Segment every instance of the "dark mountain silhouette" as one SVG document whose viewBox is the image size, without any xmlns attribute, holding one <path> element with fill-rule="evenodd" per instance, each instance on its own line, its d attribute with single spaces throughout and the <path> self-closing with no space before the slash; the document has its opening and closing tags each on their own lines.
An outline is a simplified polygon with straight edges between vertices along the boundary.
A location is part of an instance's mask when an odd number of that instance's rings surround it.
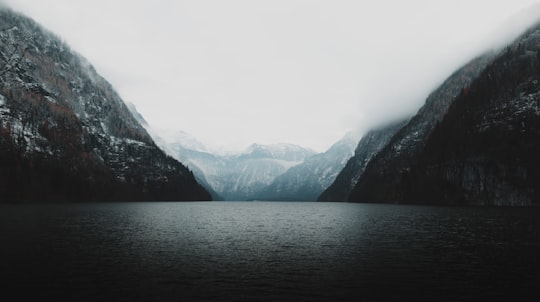
<svg viewBox="0 0 540 302">
<path fill-rule="evenodd" d="M 136 120 L 110 84 L 98 74 L 86 60 L 71 50 L 59 38 L 47 31 L 30 19 L 5 8 L 0 9 L 0 202 L 139 200 L 210 200 L 210 194 L 196 182 L 190 170 L 159 149 L 145 130 Z"/>
<path fill-rule="evenodd" d="M 348 160 L 345 166 L 330 185 L 318 197 L 317 201 L 346 201 L 354 188 L 359 178 L 364 171 L 366 166 L 373 157 L 387 144 L 390 139 L 405 123 L 405 121 L 401 121 L 377 128 L 370 131 L 364 135 L 358 144 L 353 157 Z"/>
<path fill-rule="evenodd" d="M 133 103 L 127 103 L 128 108 L 133 115 L 147 131 L 153 139 L 157 146 L 161 148 L 167 154 L 181 162 L 192 171 L 194 176 L 198 183 L 200 183 L 211 195 L 213 201 L 222 201 L 223 199 L 211 186 L 200 168 L 189 161 L 192 156 L 192 152 L 198 155 L 198 153 L 204 154 L 205 147 L 198 140 L 186 133 L 181 131 L 175 131 L 174 139 L 176 143 L 167 143 L 165 139 L 158 134 L 145 119 Z"/>
<path fill-rule="evenodd" d="M 540 112 L 538 108 L 540 97 L 540 26 L 535 26 L 505 49 L 496 54 L 485 55 L 473 61 L 457 72 L 429 97 L 424 106 L 412 120 L 398 132 L 367 166 L 350 197 L 351 201 L 374 202 L 442 204 L 493 205 L 525 205 L 538 203 L 540 199 L 537 186 L 540 182 L 540 162 L 537 155 L 540 151 Z"/>
</svg>

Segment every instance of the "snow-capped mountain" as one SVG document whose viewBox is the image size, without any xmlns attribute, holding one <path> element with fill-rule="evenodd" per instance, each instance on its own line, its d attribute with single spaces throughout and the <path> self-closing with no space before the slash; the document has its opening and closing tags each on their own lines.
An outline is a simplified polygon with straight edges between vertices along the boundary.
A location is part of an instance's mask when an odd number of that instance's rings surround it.
<svg viewBox="0 0 540 302">
<path fill-rule="evenodd" d="M 204 185 L 212 194 L 214 200 L 252 200 L 260 196 L 260 192 L 273 182 L 275 178 L 315 154 L 313 150 L 290 144 L 280 144 L 268 145 L 254 144 L 239 153 L 226 155 L 212 153 L 201 143 L 187 133 L 177 132 L 181 135 L 166 135 L 162 136 L 162 132 L 150 129 L 149 132 L 160 146 L 170 155 L 184 163 L 194 174 L 198 181 Z"/>
<path fill-rule="evenodd" d="M 261 192 L 271 184 L 276 177 L 284 173 L 290 168 L 302 163 L 308 158 L 314 155 L 315 151 L 291 144 L 275 144 L 271 145 L 253 144 L 241 152 L 225 155 L 212 152 L 202 143 L 186 132 L 174 130 L 155 130 L 145 120 L 142 114 L 138 112 L 134 104 L 129 104 L 130 109 L 135 117 L 143 124 L 148 132 L 154 139 L 157 144 L 171 156 L 185 164 L 193 173 L 198 181 L 212 194 L 213 200 L 253 200 L 261 196 Z"/>
<path fill-rule="evenodd" d="M 540 199 L 540 162 L 538 156 L 540 150 L 540 25 L 533 27 L 517 40 L 496 54 L 489 54 L 472 61 L 452 76 L 428 98 L 424 106 L 413 119 L 399 131 L 390 141 L 369 163 L 350 196 L 350 200 L 368 202 L 488 205 L 526 205 L 538 203 Z"/>
<path fill-rule="evenodd" d="M 168 147 L 172 149 L 171 151 L 177 153 L 181 151 L 179 150 L 186 149 L 201 152 L 205 152 L 210 153 L 209 149 L 201 142 L 193 136 L 183 131 L 175 130 L 157 130 L 158 135 L 167 143 Z"/>
<path fill-rule="evenodd" d="M 207 200 L 211 197 L 195 180 L 191 172 L 184 166 L 160 150 L 146 131 L 133 116 L 111 85 L 96 72 L 89 62 L 74 52 L 56 36 L 47 31 L 30 19 L 5 8 L 0 9 L 0 201 L 22 201 L 149 200 Z"/>
<path fill-rule="evenodd" d="M 238 158 L 254 159 L 263 158 L 271 158 L 277 160 L 282 160 L 290 163 L 294 165 L 302 162 L 308 157 L 316 153 L 313 150 L 307 149 L 297 145 L 280 143 L 281 144 L 264 145 L 258 144 L 254 144 L 250 145 L 247 149 L 238 156 Z"/>
<path fill-rule="evenodd" d="M 166 131 L 162 132 L 160 131 L 156 132 L 152 130 L 150 133 L 154 138 L 158 146 L 159 146 L 169 155 L 183 163 L 194 175 L 197 181 L 205 187 L 212 196 L 212 200 L 223 200 L 223 197 L 213 189 L 213 187 L 207 179 L 204 171 L 192 160 L 196 158 L 205 158 L 205 162 L 210 162 L 214 161 L 216 157 L 210 153 L 202 143 L 188 133 L 181 131 Z M 165 139 L 156 133 L 165 133 Z"/>
<path fill-rule="evenodd" d="M 353 154 L 354 149 L 357 144 L 359 139 L 359 135 L 351 132 L 342 139 L 329 148 L 326 152 L 314 155 L 308 158 L 302 163 L 291 168 L 284 173 L 280 175 L 264 190 L 260 194 L 258 199 L 265 200 L 283 200 L 314 201 L 321 193 L 326 188 L 331 184 Z"/>
<path fill-rule="evenodd" d="M 186 154 L 191 164 L 198 167 L 204 174 L 208 182 L 215 191 L 226 200 L 251 200 L 257 198 L 262 190 L 272 183 L 276 177 L 282 174 L 292 167 L 301 163 L 307 158 L 316 153 L 312 151 L 298 146 L 278 144 L 280 145 L 253 145 L 240 154 L 235 155 L 223 156 L 214 155 L 207 153 L 197 152 L 193 152 Z"/>
<path fill-rule="evenodd" d="M 301 163 L 307 158 L 315 154 L 314 151 L 297 146 L 288 144 L 262 145 L 254 144 L 240 154 L 221 157 L 219 161 L 214 165 L 208 166 L 202 161 L 195 162 L 205 173 L 207 178 L 215 190 L 219 193 L 227 200 L 247 200 L 256 199 L 262 190 L 272 183 L 276 177 L 287 171 L 288 169 Z"/>
</svg>

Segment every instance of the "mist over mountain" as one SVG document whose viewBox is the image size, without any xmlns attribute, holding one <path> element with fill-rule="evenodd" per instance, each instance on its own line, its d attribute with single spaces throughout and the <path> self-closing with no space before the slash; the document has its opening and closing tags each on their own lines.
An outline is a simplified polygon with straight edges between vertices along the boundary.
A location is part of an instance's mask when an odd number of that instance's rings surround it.
<svg viewBox="0 0 540 302">
<path fill-rule="evenodd" d="M 196 164 L 191 161 L 192 158 L 205 158 L 205 161 L 212 162 L 216 157 L 208 152 L 207 149 L 202 143 L 192 136 L 185 132 L 176 130 L 154 130 L 137 109 L 135 105 L 129 102 L 127 105 L 132 114 L 143 126 L 159 147 L 168 155 L 176 159 L 185 165 L 193 174 L 196 180 L 209 192 L 212 197 L 212 200 L 217 201 L 223 200 L 223 197 L 213 189 L 211 185 L 206 178 L 205 174 Z"/>
<path fill-rule="evenodd" d="M 170 156 L 178 160 L 185 165 L 186 165 L 189 170 L 192 171 L 196 179 L 212 195 L 212 200 L 223 200 L 223 197 L 213 189 L 204 172 L 192 159 L 197 158 L 202 158 L 204 162 L 212 162 L 218 158 L 207 151 L 205 146 L 192 136 L 182 131 L 175 131 L 174 133 L 166 132 L 165 139 L 151 129 L 150 132 L 156 143 L 162 149 Z"/>
<path fill-rule="evenodd" d="M 109 83 L 99 75 L 88 61 L 73 51 L 57 37 L 30 19 L 6 8 L 0 8 L 0 166 L 0 200 L 8 202 L 29 201 L 94 201 L 117 200 L 210 200 L 210 194 L 196 182 L 191 172 L 184 166 L 160 150 L 146 131 L 132 115 L 120 97 Z"/>
<path fill-rule="evenodd" d="M 0 159 L 3 168 L 0 174 L 0 191 L 6 198 L 1 200 L 30 201 L 41 198 L 51 200 L 209 200 L 209 190 L 214 199 L 235 200 L 267 199 L 278 200 L 344 200 L 374 202 L 503 205 L 529 205 L 537 202 L 538 163 L 534 155 L 538 149 L 538 66 L 540 42 L 537 25 L 507 47 L 480 55 L 456 71 L 428 96 L 423 106 L 407 121 L 372 130 L 359 143 L 344 139 L 322 154 L 293 144 L 251 145 L 243 151 L 232 154 L 219 154 L 185 132 L 155 131 L 131 103 L 126 105 L 110 84 L 98 74 L 88 61 L 73 51 L 57 37 L 28 18 L 3 8 L 0 23 Z M 539 6 L 535 6 L 518 25 L 512 25 L 500 36 L 503 40 L 535 15 Z M 378 114 L 363 119 L 371 122 L 382 118 Z M 391 117 L 400 111 L 391 107 Z"/>
<path fill-rule="evenodd" d="M 463 1 L 443 0 L 435 1 L 415 0 L 406 3 L 398 0 L 382 1 L 371 0 L 359 1 L 298 0 L 286 1 L 235 1 L 185 1 L 163 0 L 156 4 L 140 1 L 1 0 L 35 18 L 62 37 L 88 58 L 126 100 L 135 103 L 148 121 L 158 129 L 181 129 L 196 136 L 211 147 L 217 146 L 238 149 L 254 142 L 272 143 L 287 142 L 324 151 L 351 129 L 366 131 L 394 117 L 411 116 L 420 107 L 428 94 L 452 72 L 497 40 L 497 44 L 522 25 L 514 23 L 497 28 L 509 16 L 528 6 L 533 0 L 493 1 L 485 0 Z M 528 19 L 520 16 L 518 23 Z"/>
<path fill-rule="evenodd" d="M 287 144 L 265 145 L 254 144 L 239 154 L 224 156 L 184 149 L 179 156 L 186 157 L 190 167 L 195 166 L 203 173 L 211 188 L 226 200 L 251 200 L 256 199 L 260 196 L 260 192 L 273 182 L 276 177 L 286 172 L 288 169 L 301 163 L 307 158 L 315 154 L 314 151 L 297 146 Z"/>
<path fill-rule="evenodd" d="M 540 26 L 536 25 L 507 47 L 497 53 L 490 53 L 475 59 L 455 73 L 428 98 L 416 116 L 395 134 L 390 141 L 368 164 L 350 196 L 349 200 L 369 202 L 449 204 L 488 205 L 526 205 L 538 203 L 539 193 L 537 188 L 540 165 L 537 155 L 540 150 L 540 113 L 538 109 L 540 88 Z"/>
<path fill-rule="evenodd" d="M 261 192 L 267 188 L 278 176 L 316 154 L 313 150 L 290 144 L 275 144 L 271 145 L 253 144 L 240 152 L 228 154 L 221 154 L 210 150 L 202 143 L 188 133 L 181 131 L 154 130 L 149 124 L 146 128 L 155 140 L 158 145 L 170 155 L 184 163 L 192 170 L 197 180 L 207 188 L 211 193 L 214 200 L 240 201 L 257 199 L 261 196 Z M 143 121 L 145 120 L 140 113 L 136 112 L 136 108 L 132 106 L 131 110 L 135 111 L 134 115 L 139 117 Z"/>
<path fill-rule="evenodd" d="M 333 182 L 325 187 L 325 189 L 316 200 L 321 201 L 343 201 L 348 200 L 350 194 L 356 185 L 365 168 L 370 161 L 389 141 L 392 137 L 407 121 L 400 121 L 384 126 L 379 127 L 370 131 L 364 135 L 356 147 L 354 154 L 346 163 L 344 167 L 335 178 Z"/>
<path fill-rule="evenodd" d="M 160 147 L 172 156 L 188 166 L 193 172 L 197 180 L 210 191 L 214 200 L 261 200 L 314 201 L 324 189 L 332 183 L 347 161 L 353 154 L 359 135 L 354 133 L 349 133 L 325 152 L 318 154 L 312 150 L 289 144 L 279 144 L 269 145 L 253 144 L 241 152 L 224 155 L 210 150 L 202 143 L 192 136 L 182 131 L 155 130 L 146 124 L 146 128 Z M 135 111 L 134 115 L 144 120 L 141 114 L 137 112 L 135 107 L 130 108 Z"/>
<path fill-rule="evenodd" d="M 462 92 L 463 88 L 470 84 L 490 62 L 491 54 L 475 59 L 452 75 L 427 98 L 426 103 L 411 120 L 394 134 L 389 141 L 369 162 L 360 176 L 355 191 L 361 190 L 367 192 L 360 188 L 365 186 L 366 190 L 378 191 L 372 196 L 365 196 L 369 201 L 371 197 L 379 199 L 382 195 L 390 194 L 386 187 L 401 182 L 400 173 L 408 168 L 415 159 L 416 152 L 422 148 L 424 143 L 438 123 L 444 116 L 454 98 Z M 389 196 L 383 200 L 394 200 L 398 196 Z"/>
</svg>

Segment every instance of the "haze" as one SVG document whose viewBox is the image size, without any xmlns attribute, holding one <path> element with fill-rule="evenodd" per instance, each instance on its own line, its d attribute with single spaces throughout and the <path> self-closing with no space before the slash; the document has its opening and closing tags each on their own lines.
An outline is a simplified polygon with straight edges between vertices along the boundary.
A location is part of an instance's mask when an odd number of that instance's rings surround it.
<svg viewBox="0 0 540 302">
<path fill-rule="evenodd" d="M 213 148 L 237 149 L 253 143 L 292 143 L 323 151 L 352 129 L 365 130 L 380 123 L 413 113 L 422 105 L 427 95 L 457 68 L 490 47 L 500 46 L 539 16 L 528 12 L 535 1 L 519 0 L 496 1 L 482 0 L 337 1 L 333 0 L 230 0 L 156 1 L 92 0 L 6 0 L 9 6 L 28 15 L 64 39 L 75 50 L 87 58 L 105 78 L 113 84 L 125 101 L 133 103 L 154 128 L 184 130 Z"/>
</svg>

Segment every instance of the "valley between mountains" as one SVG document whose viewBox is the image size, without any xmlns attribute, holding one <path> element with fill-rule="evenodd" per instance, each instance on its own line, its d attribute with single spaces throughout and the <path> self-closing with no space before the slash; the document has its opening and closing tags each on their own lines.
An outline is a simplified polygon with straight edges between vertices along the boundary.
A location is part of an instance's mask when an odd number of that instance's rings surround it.
<svg viewBox="0 0 540 302">
<path fill-rule="evenodd" d="M 520 206 L 540 203 L 540 54 L 540 25 L 535 24 L 502 49 L 488 50 L 457 70 L 429 95 L 416 114 L 396 121 L 383 121 L 371 131 L 343 134 L 343 138 L 321 153 L 292 144 L 252 145 L 244 151 L 225 155 L 210 150 L 196 139 L 181 131 L 164 132 L 154 129 L 128 100 L 123 100 L 108 81 L 99 75 L 89 62 L 52 33 L 29 18 L 6 8 L 0 8 L 0 202 L 18 203 L 27 202 L 120 201 L 148 200 L 153 201 L 248 200 L 295 201 L 340 201 L 385 203 Z"/>
</svg>

